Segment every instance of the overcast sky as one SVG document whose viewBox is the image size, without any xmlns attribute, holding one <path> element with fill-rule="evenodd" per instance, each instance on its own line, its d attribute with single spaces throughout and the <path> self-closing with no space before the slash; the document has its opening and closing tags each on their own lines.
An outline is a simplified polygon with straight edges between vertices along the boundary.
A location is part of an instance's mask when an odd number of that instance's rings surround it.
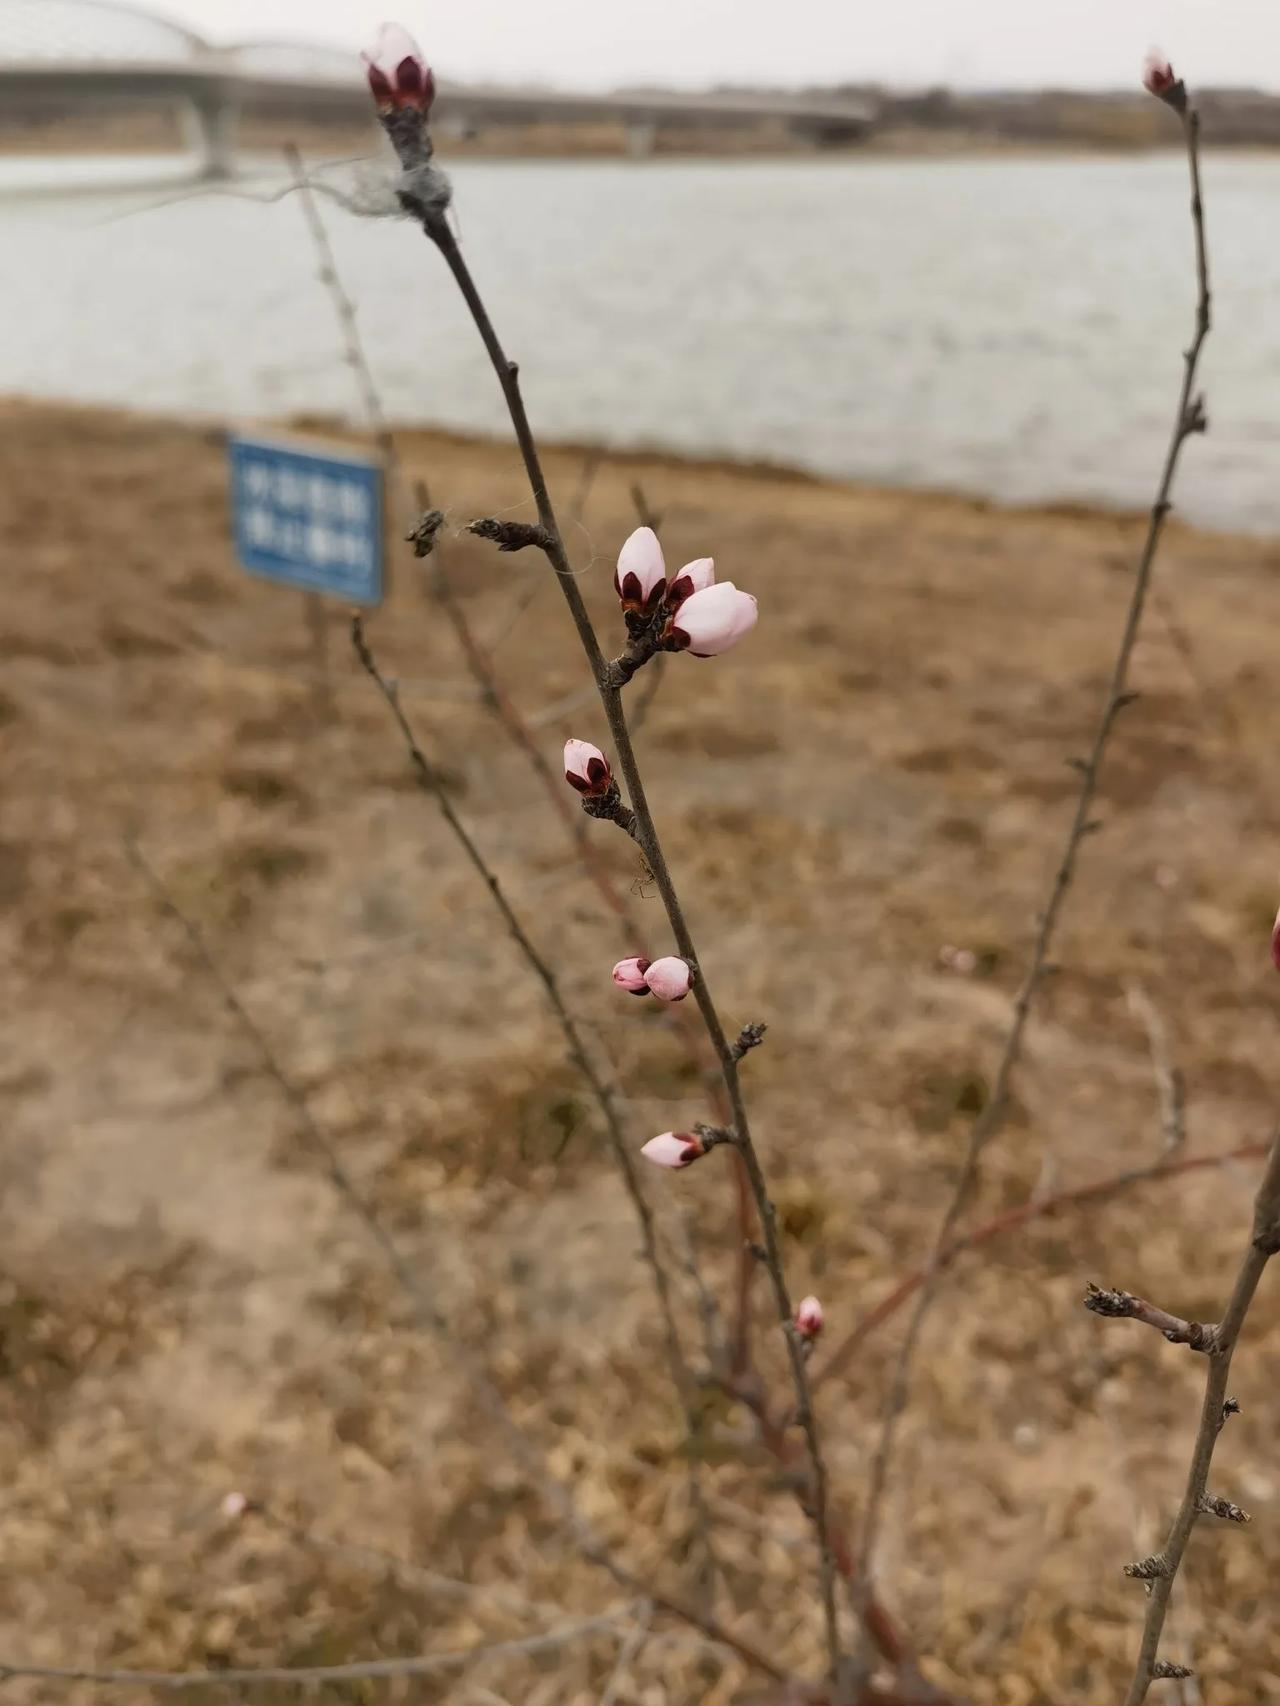
<svg viewBox="0 0 1280 1706">
<path fill-rule="evenodd" d="M 142 0 L 218 40 L 296 36 L 359 46 L 388 14 L 416 33 L 440 74 L 463 79 L 536 80 L 581 88 L 641 81 L 691 86 L 720 81 L 795 83 L 877 79 L 906 84 L 1132 86 L 1144 51 L 1158 43 L 1188 80 L 1280 87 L 1280 0 L 792 0 L 784 6 L 773 0 Z"/>
</svg>

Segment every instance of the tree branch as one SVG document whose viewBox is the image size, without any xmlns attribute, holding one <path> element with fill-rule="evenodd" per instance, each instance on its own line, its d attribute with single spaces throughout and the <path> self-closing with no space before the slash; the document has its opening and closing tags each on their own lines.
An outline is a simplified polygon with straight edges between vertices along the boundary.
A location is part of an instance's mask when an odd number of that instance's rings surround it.
<svg viewBox="0 0 1280 1706">
<path fill-rule="evenodd" d="M 432 1655 L 358 1661 L 334 1666 L 233 1668 L 198 1671 L 162 1671 L 26 1666 L 0 1660 L 0 1684 L 21 1678 L 60 1682 L 86 1682 L 102 1686 L 137 1686 L 173 1691 L 214 1686 L 241 1687 L 275 1684 L 303 1687 L 320 1683 L 441 1675 L 483 1660 L 529 1656 L 558 1649 L 569 1643 L 606 1632 L 617 1636 L 620 1612 L 578 1621 L 544 1633 Z"/>
<path fill-rule="evenodd" d="M 680 1619 L 711 1640 L 734 1651 L 755 1670 L 789 1686 L 793 1679 L 768 1656 L 702 1610 L 639 1579 L 607 1548 L 581 1514 L 567 1489 L 555 1478 L 515 1422 L 496 1383 L 463 1334 L 457 1333 L 404 1259 L 376 1213 L 341 1162 L 335 1145 L 311 1113 L 304 1096 L 284 1071 L 265 1036 L 231 986 L 194 923 L 185 914 L 135 842 L 126 839 L 126 852 L 155 892 L 165 911 L 178 923 L 236 1021 L 257 1050 L 266 1069 L 325 1165 L 330 1181 L 367 1228 L 412 1306 L 421 1328 L 441 1336 L 529 1478 L 588 1561 L 605 1571 L 623 1590 Z M 0 1665 L 0 1676 L 17 1673 Z"/>
<path fill-rule="evenodd" d="M 1192 212 L 1196 249 L 1197 297 L 1193 338 L 1183 357 L 1184 370 L 1171 434 L 1106 695 L 1088 758 L 1081 763 L 1081 783 L 1072 820 L 1040 919 L 1028 971 L 1018 994 L 988 1103 L 973 1124 L 961 1172 L 934 1241 L 925 1277 L 897 1359 L 883 1414 L 879 1441 L 873 1458 L 859 1550 L 859 1588 L 864 1591 L 871 1574 L 900 1416 L 907 1400 L 915 1354 L 937 1291 L 946 1252 L 977 1185 L 983 1151 L 1001 1127 L 1007 1108 L 1011 1079 L 1020 1057 L 1031 1005 L 1046 972 L 1059 919 L 1082 845 L 1095 826 L 1092 811 L 1101 771 L 1117 718 L 1134 697 L 1127 686 L 1130 663 L 1141 623 L 1182 449 L 1188 437 L 1204 429 L 1204 415 L 1193 392 L 1201 349 L 1210 327 L 1210 296 L 1198 160 L 1198 117 L 1193 110 L 1182 115 L 1192 188 Z"/>
<path fill-rule="evenodd" d="M 1217 1342 L 1218 1327 L 1189 1321 L 1173 1315 L 1141 1298 L 1124 1291 L 1103 1289 L 1090 1281 L 1084 1302 L 1087 1309 L 1104 1318 L 1127 1318 L 1136 1320 L 1157 1330 L 1171 1343 L 1187 1345 L 1194 1351 L 1212 1353 Z"/>
<path fill-rule="evenodd" d="M 701 970 L 693 992 L 718 1061 L 733 1119 L 735 1146 L 744 1162 L 764 1241 L 764 1264 L 769 1275 L 797 1398 L 796 1412 L 806 1438 L 812 1482 L 812 1513 L 817 1543 L 829 1670 L 833 1685 L 839 1688 L 841 1649 L 835 1594 L 835 1569 L 827 1527 L 828 1479 L 800 1343 L 791 1330 L 792 1305 L 776 1231 L 776 1214 L 752 1138 L 735 1060 L 667 862 L 644 786 L 619 689 L 610 683 L 609 671 L 579 587 L 568 560 L 520 390 L 516 364 L 507 358 L 467 265 L 447 221 L 438 209 L 402 190 L 402 202 L 420 221 L 453 275 L 489 357 L 504 396 L 546 543 L 545 552 L 555 573 L 596 685 L 636 816 L 638 838 L 660 892 L 679 954 Z"/>
<path fill-rule="evenodd" d="M 1268 1163 L 1256 1197 L 1251 1233 L 1227 1307 L 1207 1349 L 1208 1367 L 1199 1423 L 1182 1500 L 1161 1554 L 1125 1572 L 1141 1575 L 1151 1583 L 1140 1648 L 1123 1706 L 1143 1706 L 1152 1680 L 1175 1672 L 1156 1658 L 1173 1587 L 1197 1519 L 1206 1513 L 1235 1522 L 1248 1521 L 1247 1515 L 1231 1502 L 1208 1495 L 1207 1484 L 1217 1439 L 1233 1406 L 1227 1396 L 1227 1385 L 1235 1347 L 1265 1267 L 1280 1248 L 1280 1130 L 1272 1141 Z"/>
<path fill-rule="evenodd" d="M 1128 1169 L 1092 1182 L 1035 1199 L 1005 1211 L 980 1226 L 951 1240 L 938 1258 L 938 1266 L 945 1267 L 966 1251 L 972 1250 L 1040 1218 L 1046 1218 L 1062 1210 L 1122 1194 L 1126 1190 L 1207 1169 L 1266 1157 L 1269 1141 L 1249 1143 L 1227 1151 L 1179 1159 L 1166 1159 L 1142 1168 Z M 931 1271 L 927 1263 L 907 1275 L 859 1320 L 812 1378 L 816 1388 L 847 1370 L 868 1339 L 921 1289 Z"/>
<path fill-rule="evenodd" d="M 352 640 L 359 661 L 377 687 L 403 737 L 416 780 L 431 797 L 477 875 L 481 878 L 518 950 L 541 985 L 563 1035 L 569 1057 L 586 1082 L 600 1110 L 611 1151 L 640 1227 L 644 1258 L 650 1271 L 662 1321 L 669 1369 L 683 1412 L 687 1433 L 692 1441 L 698 1428 L 692 1405 L 692 1385 L 677 1326 L 669 1279 L 658 1246 L 653 1214 L 640 1184 L 638 1170 L 625 1137 L 613 1087 L 599 1071 L 560 990 L 554 971 L 528 934 L 473 837 L 456 812 L 447 788 L 423 753 L 393 685 L 382 674 L 366 638 L 359 614 L 352 618 Z M 715 1570 L 709 1518 L 698 1482 L 696 1464 L 690 1463 L 693 1500 L 710 1573 Z"/>
<path fill-rule="evenodd" d="M 634 1163 L 623 1138 L 612 1091 L 596 1071 L 556 988 L 554 977 L 519 928 L 496 883 L 461 825 L 433 771 L 422 762 L 406 720 L 363 641 L 356 622 L 356 651 L 399 720 L 418 778 L 437 801 L 446 820 L 489 888 L 529 965 L 544 986 L 564 1032 L 571 1058 L 582 1072 L 601 1109 L 613 1154 L 640 1226 L 644 1258 L 651 1272 L 662 1323 L 667 1361 L 691 1445 L 694 1439 L 693 1385 L 680 1340 L 668 1278 L 658 1248 L 652 1214 L 640 1188 Z M 589 846 L 582 818 L 572 814 L 559 783 L 496 676 L 486 652 L 475 639 L 436 554 L 435 587 L 484 701 L 532 765 L 556 807 L 562 811 L 597 887 L 625 924 L 625 909 Z M 400 475 L 399 457 L 379 388 L 361 338 L 354 305 L 344 287 L 322 217 L 306 181 L 297 149 L 286 150 L 319 261 L 319 277 L 331 296 L 348 363 L 358 383 L 364 408 L 390 477 Z M 712 1594 L 718 1570 L 696 1454 L 691 1452 L 688 1464 L 691 1504 L 704 1557 L 707 1583 Z M 418 555 L 431 556 L 442 517 L 437 511 L 426 534 L 421 520 L 411 536 Z M 585 503 L 595 465 L 590 460 L 584 469 L 579 501 Z"/>
</svg>

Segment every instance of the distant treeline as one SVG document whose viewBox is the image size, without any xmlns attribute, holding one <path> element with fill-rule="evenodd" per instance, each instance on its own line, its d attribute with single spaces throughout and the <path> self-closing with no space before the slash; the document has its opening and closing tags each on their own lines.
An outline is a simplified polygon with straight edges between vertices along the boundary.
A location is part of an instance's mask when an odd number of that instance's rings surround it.
<svg viewBox="0 0 1280 1706">
<path fill-rule="evenodd" d="M 882 128 L 905 128 L 1012 142 L 1105 147 L 1144 147 L 1169 143 L 1167 116 L 1144 92 L 1099 93 L 1053 90 L 1030 92 L 965 93 L 939 87 L 911 95 L 867 85 L 845 85 L 812 92 L 827 96 L 867 98 L 877 103 Z M 1197 103 L 1202 113 L 1205 139 L 1212 145 L 1280 145 L 1280 97 L 1245 89 L 1196 89 Z"/>
</svg>

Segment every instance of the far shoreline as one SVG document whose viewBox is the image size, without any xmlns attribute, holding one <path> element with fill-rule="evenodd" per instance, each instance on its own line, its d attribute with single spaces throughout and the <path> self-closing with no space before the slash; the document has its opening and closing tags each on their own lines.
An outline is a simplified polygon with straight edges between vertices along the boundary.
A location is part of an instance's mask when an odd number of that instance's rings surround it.
<svg viewBox="0 0 1280 1706">
<path fill-rule="evenodd" d="M 817 502 L 877 506 L 896 505 L 925 519 L 953 515 L 1016 525 L 1032 522 L 1062 523 L 1127 536 L 1145 525 L 1150 511 L 1144 506 L 1068 497 L 1006 498 L 956 486 L 889 482 L 828 474 L 788 463 L 716 453 L 694 454 L 652 444 L 614 445 L 542 435 L 544 454 L 581 474 L 609 472 L 643 480 L 670 479 L 678 484 L 712 481 L 729 502 L 735 490 L 771 488 L 789 504 L 810 493 Z M 96 435 L 116 429 L 146 434 L 170 425 L 207 442 L 222 442 L 231 431 L 245 429 L 307 441 L 373 449 L 373 436 L 348 419 L 324 414 L 299 413 L 234 419 L 192 410 L 148 410 L 17 393 L 0 395 L 0 425 L 11 426 L 26 420 L 42 434 Z M 455 463 L 486 462 L 515 449 L 504 436 L 455 429 L 441 425 L 393 421 L 389 427 L 405 463 L 421 465 L 435 452 Z M 1280 543 L 1280 531 L 1208 523 L 1179 513 L 1176 506 L 1166 527 L 1191 539 L 1265 549 L 1270 542 Z"/>
</svg>

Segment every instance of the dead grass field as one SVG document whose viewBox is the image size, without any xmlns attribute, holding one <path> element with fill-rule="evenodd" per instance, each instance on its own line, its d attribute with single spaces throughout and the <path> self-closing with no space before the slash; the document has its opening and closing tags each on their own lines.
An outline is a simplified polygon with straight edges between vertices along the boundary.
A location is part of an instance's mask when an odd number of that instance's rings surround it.
<svg viewBox="0 0 1280 1706">
<path fill-rule="evenodd" d="M 681 1442 L 630 1214 L 556 1030 L 405 758 L 332 610 L 323 669 L 297 595 L 248 580 L 230 559 L 220 435 L 183 424 L 14 402 L 0 408 L 0 536 L 7 596 L 0 630 L 2 1106 L 0 1288 L 0 1662 L 158 1666 L 318 1662 L 461 1647 L 618 1603 L 517 1473 L 446 1348 L 414 1331 L 391 1281 L 184 941 L 123 854 L 131 832 L 189 912 L 349 1165 L 582 1507 L 638 1569 L 687 1587 Z M 662 512 L 669 562 L 706 553 L 762 603 L 758 633 L 724 660 L 673 660 L 642 739 L 657 811 L 727 1018 L 770 1024 L 747 1078 L 797 1289 L 821 1292 L 834 1337 L 924 1255 L 993 1065 L 1097 708 L 1136 558 L 1135 520 L 849 488 L 791 476 L 647 459 L 606 459 L 572 542 L 592 606 L 615 634 L 610 579 L 636 473 Z M 1143 1594 L 1119 1566 L 1158 1547 L 1184 1474 L 1204 1364 L 1132 1323 L 1102 1323 L 1079 1307 L 1086 1280 L 1129 1286 L 1192 1318 L 1214 1319 L 1246 1236 L 1253 1171 L 1240 1166 L 1038 1221 L 955 1266 L 924 1345 L 889 1504 L 880 1586 L 935 1681 L 980 1706 L 1115 1702 L 1135 1644 Z M 1164 597 L 1193 643 L 1192 670 L 1154 611 L 1102 791 L 1103 831 L 1089 843 L 1005 1131 L 990 1151 L 977 1217 L 1157 1154 L 1162 1140 L 1145 1036 L 1126 995 L 1139 982 L 1164 1014 L 1187 1085 L 1191 1151 L 1264 1138 L 1277 1114 L 1277 984 L 1265 948 L 1277 897 L 1280 545 L 1173 529 L 1159 571 Z M 408 553 L 369 634 L 475 832 L 624 1082 L 635 1142 L 707 1111 L 662 1015 L 613 991 L 617 938 L 536 784 L 481 708 Z M 1221 1440 L 1214 1487 L 1253 1512 L 1250 1528 L 1201 1525 L 1164 1649 L 1201 1673 L 1159 1701 L 1234 1706 L 1280 1700 L 1280 1458 L 1276 1446 L 1280 1295 L 1267 1277 L 1233 1379 L 1244 1412 Z M 720 1612 L 789 1665 L 820 1663 L 820 1621 L 807 1528 L 738 1411 L 711 1415 L 708 1474 L 728 1579 Z M 603 1697 L 619 1646 L 611 1636 L 437 1680 L 326 1688 L 317 1698 L 577 1706 Z M 566 732 L 603 741 L 597 709 L 556 710 L 584 679 L 555 586 L 546 585 L 497 653 L 554 759 Z M 757 1699 L 758 1681 L 659 1618 L 614 1698 L 633 1706 Z M 453 520 L 529 511 L 506 449 L 417 433 L 403 446 Z M 820 1401 L 842 1511 L 857 1508 L 900 1315 Z M 666 1231 L 691 1210 L 709 1275 L 723 1291 L 731 1268 L 729 1175 L 716 1155 L 691 1173 L 645 1179 Z M 460 538 L 447 555 L 477 629 L 494 636 L 544 565 Z M 329 1541 L 381 1548 L 471 1589 L 396 1572 Z M 597 837 L 625 890 L 637 876 L 628 842 L 605 824 Z M 11 1682 L 7 1703 L 85 1699 L 92 1691 Z M 224 1520 L 219 1501 L 233 1488 L 266 1502 L 271 1519 Z M 569 449 L 548 458 L 564 508 L 583 462 Z M 972 976 L 946 968 L 946 944 L 974 951 Z M 661 937 L 659 902 L 640 893 L 634 908 Z M 760 1292 L 761 1362 L 777 1371 Z"/>
</svg>

